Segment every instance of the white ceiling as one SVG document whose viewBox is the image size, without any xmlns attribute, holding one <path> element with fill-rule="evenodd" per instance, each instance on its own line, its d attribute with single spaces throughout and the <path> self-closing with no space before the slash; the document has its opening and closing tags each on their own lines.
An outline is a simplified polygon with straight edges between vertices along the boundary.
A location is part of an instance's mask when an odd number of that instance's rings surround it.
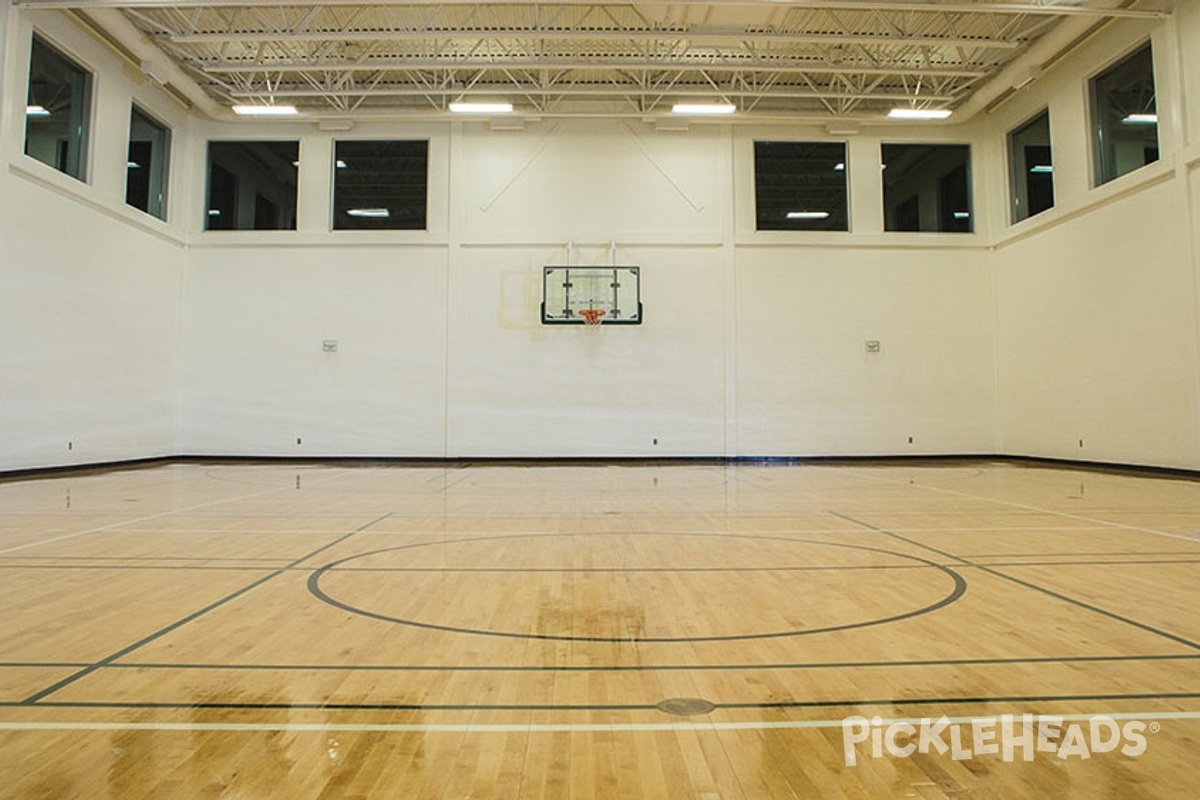
<svg viewBox="0 0 1200 800">
<path fill-rule="evenodd" d="M 960 121 L 1024 84 L 1098 27 L 1120 18 L 1161 18 L 1171 13 L 1171 0 L 824 0 L 645 3 L 547 2 L 388 2 L 280 0 L 23 0 L 20 7 L 61 9 L 73 14 L 148 73 L 207 114 L 222 116 L 232 104 L 287 103 L 316 118 L 438 118 L 456 100 L 503 100 L 515 104 L 517 116 L 531 118 L 596 116 L 656 119 L 680 101 L 734 103 L 738 120 L 845 121 L 879 120 L 892 107 L 949 108 Z"/>
</svg>

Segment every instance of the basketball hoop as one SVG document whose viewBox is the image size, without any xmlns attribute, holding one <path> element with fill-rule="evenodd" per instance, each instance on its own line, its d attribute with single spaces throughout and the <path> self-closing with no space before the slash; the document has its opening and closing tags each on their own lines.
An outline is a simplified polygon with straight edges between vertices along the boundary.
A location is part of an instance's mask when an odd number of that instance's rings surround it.
<svg viewBox="0 0 1200 800">
<path fill-rule="evenodd" d="M 600 325 L 606 313 L 605 309 L 591 308 L 579 309 L 577 313 L 582 317 L 585 326 L 590 327 L 595 327 Z"/>
</svg>

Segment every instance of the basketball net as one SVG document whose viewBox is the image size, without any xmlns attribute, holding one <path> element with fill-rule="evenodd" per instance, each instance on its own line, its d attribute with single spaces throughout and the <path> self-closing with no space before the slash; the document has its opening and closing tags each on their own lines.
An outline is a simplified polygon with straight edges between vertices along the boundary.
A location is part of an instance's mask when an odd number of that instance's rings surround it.
<svg viewBox="0 0 1200 800">
<path fill-rule="evenodd" d="M 585 327 L 596 327 L 602 324 L 602 319 L 606 313 L 605 309 L 591 308 L 580 309 L 577 313 L 583 319 Z"/>
</svg>

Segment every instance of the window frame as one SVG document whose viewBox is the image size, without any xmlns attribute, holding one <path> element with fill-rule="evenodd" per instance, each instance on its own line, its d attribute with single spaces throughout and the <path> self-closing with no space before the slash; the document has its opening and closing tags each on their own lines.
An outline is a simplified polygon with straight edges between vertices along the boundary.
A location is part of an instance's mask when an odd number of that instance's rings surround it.
<svg viewBox="0 0 1200 800">
<path fill-rule="evenodd" d="M 1091 188 L 1096 189 L 1122 177 L 1161 161 L 1161 127 L 1158 122 L 1154 123 L 1157 156 L 1137 167 L 1105 177 L 1105 145 L 1101 138 L 1100 121 L 1098 117 L 1097 82 L 1146 50 L 1150 54 L 1150 75 L 1154 88 L 1155 113 L 1158 114 L 1158 78 L 1153 43 L 1150 38 L 1145 38 L 1132 45 L 1090 73 L 1084 83 L 1084 97 L 1087 125 L 1087 140 L 1090 168 Z"/>
<path fill-rule="evenodd" d="M 143 209 L 129 201 L 129 169 L 127 161 L 126 179 L 125 204 L 135 209 L 165 222 L 168 220 L 170 199 L 171 173 L 173 162 L 172 155 L 174 136 L 173 128 L 136 101 L 130 101 L 130 129 L 127 137 L 128 145 L 133 145 L 133 115 L 140 115 L 144 120 L 165 133 L 163 147 L 161 171 L 161 198 L 159 202 L 161 214 L 152 211 L 154 204 L 148 197 L 148 209 Z M 151 184 L 151 196 L 154 188 Z"/>
<path fill-rule="evenodd" d="M 851 168 L 850 145 L 846 139 L 756 139 L 751 141 L 751 162 L 754 232 L 759 233 L 828 233 L 837 234 L 848 233 L 853 230 L 850 172 Z M 841 186 L 841 195 L 842 205 L 840 212 L 845 224 L 840 227 L 830 227 L 814 224 L 810 226 L 803 225 L 804 220 L 796 220 L 796 224 L 790 225 L 781 224 L 776 227 L 762 227 L 760 214 L 759 173 L 759 145 L 839 146 L 841 150 L 840 162 L 842 170 L 832 169 L 842 173 Z M 806 208 L 797 208 L 801 212 L 810 210 Z"/>
<path fill-rule="evenodd" d="M 886 235 L 896 234 L 973 235 L 977 233 L 976 226 L 975 170 L 973 155 L 973 144 L 969 141 L 932 141 L 924 139 L 910 139 L 892 140 L 880 138 L 878 144 L 880 171 L 880 194 L 883 216 L 883 230 Z M 931 179 L 939 185 L 935 199 L 938 207 L 938 227 L 934 229 L 921 229 L 919 221 L 917 229 L 888 227 L 888 187 L 885 174 L 888 162 L 884 149 L 890 147 L 919 147 L 932 148 L 965 148 L 966 157 L 963 163 Z M 960 168 L 965 172 L 966 209 L 967 217 L 965 231 L 941 227 L 946 198 L 941 187 L 942 182 Z M 919 213 L 922 195 L 917 193 L 895 205 L 897 209 L 907 206 L 914 200 Z"/>
<path fill-rule="evenodd" d="M 428 232 L 430 228 L 431 199 L 430 194 L 430 161 L 432 149 L 432 140 L 427 136 L 421 137 L 357 137 L 331 138 L 330 145 L 329 225 L 331 231 L 358 233 L 368 232 L 397 233 Z M 422 144 L 424 148 L 425 171 L 424 176 L 424 193 L 422 223 L 420 227 L 365 224 L 357 225 L 339 225 L 339 199 L 338 195 L 339 161 L 338 147 L 343 143 L 352 144 L 361 143 L 395 143 Z"/>
<path fill-rule="evenodd" d="M 204 194 L 202 230 L 206 233 L 235 233 L 250 232 L 265 233 L 294 232 L 299 230 L 300 202 L 300 167 L 301 140 L 299 136 L 263 137 L 245 138 L 210 138 L 205 141 L 204 176 Z M 295 146 L 295 159 L 291 162 L 296 172 L 293 191 L 291 227 L 260 227 L 253 225 L 246 227 L 212 227 L 210 223 L 212 215 L 212 179 L 214 166 L 218 166 L 225 172 L 237 177 L 237 173 L 218 163 L 212 158 L 212 149 L 214 145 L 254 145 L 258 144 L 290 144 Z M 235 223 L 243 207 L 239 201 L 238 184 L 235 183 L 234 219 Z M 251 201 L 257 208 L 260 198 L 257 191 Z M 269 200 L 265 195 L 262 199 Z"/>
<path fill-rule="evenodd" d="M 62 46 L 52 37 L 35 27 L 30 34 L 25 84 L 25 95 L 27 108 L 32 105 L 33 75 L 33 62 L 36 48 L 42 47 L 85 78 L 85 93 L 80 114 L 82 129 L 76 153 L 77 171 L 73 172 L 30 153 L 30 115 L 26 113 L 22 144 L 23 155 L 61 174 L 86 185 L 91 185 L 93 172 L 98 73 L 85 60 L 75 55 L 71 49 Z M 60 142 L 67 144 L 69 163 L 70 153 L 70 138 Z"/>
<path fill-rule="evenodd" d="M 1009 225 L 1017 224 L 1054 208 L 1057 200 L 1053 168 L 1053 130 L 1050 110 L 1048 106 L 1030 115 L 1009 130 L 1004 138 L 1009 179 Z M 1018 165 L 1015 156 L 1015 137 L 1039 122 L 1044 116 L 1046 120 L 1048 147 L 1050 151 L 1049 166 L 1051 166 L 1050 179 L 1050 204 L 1045 208 L 1032 212 L 1027 210 L 1023 217 L 1017 215 L 1017 207 L 1018 195 L 1017 191 Z M 1026 206 L 1028 210 L 1028 172 L 1022 172 L 1021 176 L 1024 180 Z M 1028 163 L 1024 163 L 1021 167 L 1029 167 Z"/>
</svg>

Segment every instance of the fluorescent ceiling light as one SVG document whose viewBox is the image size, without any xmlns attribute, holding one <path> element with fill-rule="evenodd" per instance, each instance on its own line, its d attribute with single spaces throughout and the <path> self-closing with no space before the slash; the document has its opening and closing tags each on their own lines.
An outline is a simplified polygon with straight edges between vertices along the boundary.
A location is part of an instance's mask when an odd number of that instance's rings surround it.
<svg viewBox="0 0 1200 800">
<path fill-rule="evenodd" d="M 235 105 L 231 108 L 236 115 L 257 116 L 283 116 L 296 115 L 298 112 L 294 106 L 288 105 Z"/>
<path fill-rule="evenodd" d="M 893 108 L 888 114 L 889 118 L 899 119 L 920 120 L 937 120 L 944 119 L 950 116 L 952 111 L 948 109 L 925 109 L 903 108 Z"/>
<path fill-rule="evenodd" d="M 1129 115 L 1122 119 L 1122 124 L 1157 124 L 1157 117 L 1156 113 L 1137 113 Z"/>
<path fill-rule="evenodd" d="M 208 215 L 212 217 L 220 216 L 221 214 L 220 209 L 213 208 L 208 210 Z"/>
<path fill-rule="evenodd" d="M 345 160 L 338 159 L 335 163 L 336 168 L 340 169 L 344 169 L 348 168 L 348 164 Z"/>
<path fill-rule="evenodd" d="M 725 115 L 732 114 L 736 111 L 736 107 L 732 104 L 688 103 L 675 103 L 672 108 L 672 113 L 684 115 Z"/>
<path fill-rule="evenodd" d="M 346 211 L 347 215 L 354 217 L 365 218 L 374 218 L 378 219 L 391 217 L 388 208 L 351 208 Z"/>
<path fill-rule="evenodd" d="M 485 114 L 506 113 L 511 113 L 513 110 L 513 104 L 505 102 L 464 102 L 451 102 L 448 107 L 451 113 Z"/>
<path fill-rule="evenodd" d="M 1053 167 L 1050 165 L 1036 165 L 1032 167 L 1028 170 L 1032 173 L 1043 174 L 1048 174 L 1053 172 Z"/>
<path fill-rule="evenodd" d="M 793 211 L 786 214 L 786 219 L 799 220 L 819 220 L 828 218 L 830 214 L 826 211 Z"/>
<path fill-rule="evenodd" d="M 138 169 L 142 167 L 138 162 L 132 161 L 127 161 L 127 169 Z"/>
<path fill-rule="evenodd" d="M 834 167 L 834 171 L 845 171 L 845 162 L 838 162 Z"/>
<path fill-rule="evenodd" d="M 26 112 L 27 116 L 47 116 L 51 114 L 49 110 L 40 105 L 27 105 Z"/>
<path fill-rule="evenodd" d="M 964 220 L 970 218 L 970 213 L 965 211 L 957 211 L 953 213 L 953 218 L 957 220 Z"/>
</svg>

